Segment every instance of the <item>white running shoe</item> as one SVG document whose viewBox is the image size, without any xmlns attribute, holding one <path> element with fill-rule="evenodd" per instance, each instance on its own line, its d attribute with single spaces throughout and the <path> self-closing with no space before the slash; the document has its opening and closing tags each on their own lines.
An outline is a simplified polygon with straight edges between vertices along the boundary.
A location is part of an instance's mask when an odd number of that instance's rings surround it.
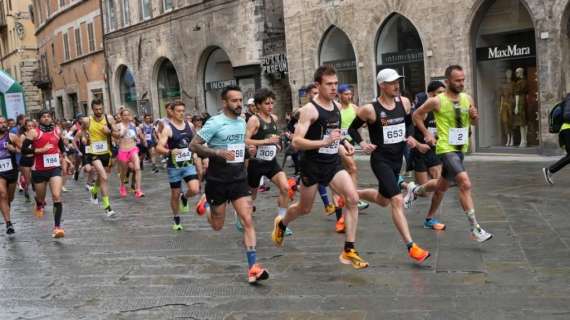
<svg viewBox="0 0 570 320">
<path fill-rule="evenodd" d="M 106 212 L 105 213 L 107 218 L 111 218 L 115 216 L 116 214 L 112 209 L 110 210 L 106 210 Z"/>
<path fill-rule="evenodd" d="M 416 185 L 413 181 L 408 183 L 406 193 L 404 197 L 404 208 L 408 209 L 412 207 L 414 202 L 417 198 L 416 194 L 414 192 L 415 187 L 416 189 Z"/>
<path fill-rule="evenodd" d="M 492 234 L 487 232 L 482 228 L 479 225 L 471 230 L 471 238 L 476 241 L 481 243 L 491 239 L 493 236 Z"/>
<path fill-rule="evenodd" d="M 552 185 L 554 184 L 552 178 L 552 174 L 548 168 L 542 168 L 542 173 L 543 171 L 544 178 L 547 184 Z"/>
</svg>

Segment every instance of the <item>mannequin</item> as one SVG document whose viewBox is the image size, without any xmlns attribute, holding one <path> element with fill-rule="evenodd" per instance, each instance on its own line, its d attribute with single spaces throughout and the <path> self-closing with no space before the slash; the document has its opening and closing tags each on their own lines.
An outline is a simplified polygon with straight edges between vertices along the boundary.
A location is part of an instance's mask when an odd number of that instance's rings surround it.
<svg viewBox="0 0 570 320">
<path fill-rule="evenodd" d="M 524 69 L 520 67 L 515 70 L 515 74 L 516 78 L 513 83 L 513 91 L 515 103 L 514 112 L 514 116 L 513 127 L 520 127 L 520 132 L 521 138 L 519 147 L 527 147 L 527 132 L 528 128 L 527 124 L 526 107 L 526 101 L 528 90 L 526 79 L 524 79 Z"/>
<path fill-rule="evenodd" d="M 512 69 L 507 69 L 505 73 L 506 79 L 505 83 L 501 86 L 498 93 L 499 101 L 499 115 L 501 127 L 503 134 L 506 138 L 506 146 L 509 147 L 513 146 L 512 131 L 513 129 L 512 124 L 514 101 L 512 79 Z"/>
</svg>

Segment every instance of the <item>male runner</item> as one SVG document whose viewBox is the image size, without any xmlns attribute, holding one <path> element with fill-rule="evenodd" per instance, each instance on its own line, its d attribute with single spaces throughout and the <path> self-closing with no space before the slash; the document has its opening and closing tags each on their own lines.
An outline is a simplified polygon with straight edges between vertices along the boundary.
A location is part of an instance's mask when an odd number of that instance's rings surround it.
<svg viewBox="0 0 570 320">
<path fill-rule="evenodd" d="M 300 191 L 300 200 L 289 207 L 284 218 L 278 215 L 275 219 L 272 240 L 278 246 L 282 246 L 287 225 L 301 215 L 305 215 L 310 213 L 319 184 L 326 186 L 330 185 L 333 191 L 344 197 L 346 213 L 346 232 L 344 248 L 339 257 L 340 262 L 344 264 L 350 264 L 357 269 L 366 268 L 369 264 L 361 258 L 355 248 L 358 214 L 357 204 L 359 200 L 358 194 L 350 176 L 342 167 L 339 154 L 339 148 L 341 144 L 349 155 L 354 152 L 353 146 L 345 140 L 341 140 L 340 119 L 340 112 L 335 101 L 338 82 L 336 71 L 332 66 L 320 66 L 314 74 L 314 80 L 319 93 L 316 97 L 300 109 L 299 121 L 295 131 L 292 143 L 295 148 L 303 151 L 301 163 L 301 175 L 302 187 Z"/>
<path fill-rule="evenodd" d="M 208 221 L 214 230 L 219 230 L 224 226 L 226 203 L 231 202 L 243 225 L 244 231 L 244 242 L 249 269 L 248 274 L 248 283 L 254 283 L 260 280 L 266 280 L 270 274 L 256 262 L 256 236 L 252 215 L 251 194 L 246 179 L 246 174 L 244 163 L 246 150 L 245 145 L 246 122 L 240 117 L 243 100 L 241 90 L 238 86 L 228 86 L 222 90 L 221 96 L 223 105 L 222 113 L 212 117 L 207 121 L 191 142 L 191 150 L 199 155 L 210 159 L 209 167 L 206 174 L 205 194 L 211 210 L 207 212 Z"/>
<path fill-rule="evenodd" d="M 421 131 L 427 144 L 436 145 L 436 152 L 443 164 L 442 176 L 434 183 L 430 182 L 426 185 L 414 187 L 413 194 L 436 191 L 445 192 L 449 189 L 451 182 L 455 181 L 459 189 L 459 201 L 467 217 L 470 227 L 471 238 L 479 242 L 483 242 L 491 239 L 493 235 L 485 231 L 478 223 L 476 219 L 473 199 L 471 194 L 472 186 L 469 176 L 463 165 L 464 153 L 469 150 L 470 125 L 478 121 L 479 115 L 472 98 L 463 92 L 464 88 L 465 74 L 462 67 L 458 65 L 450 65 L 445 72 L 447 90 L 445 92 L 427 100 L 414 114 L 413 118 L 417 128 Z M 424 119 L 430 111 L 434 113 L 437 130 L 437 141 L 434 135 L 424 124 Z"/>
<path fill-rule="evenodd" d="M 10 213 L 11 203 L 14 197 L 14 195 L 18 178 L 18 163 L 16 160 L 16 153 L 20 148 L 20 140 L 17 134 L 9 132 L 9 131 L 5 117 L 0 117 L 0 206 L 6 227 L 6 233 L 9 237 L 16 232 L 11 221 Z"/>
<path fill-rule="evenodd" d="M 144 136 L 141 144 L 143 147 L 141 151 L 141 165 L 145 156 L 151 161 L 153 174 L 159 172 L 158 168 L 156 164 L 156 156 L 155 151 L 156 141 L 154 137 L 154 129 L 152 116 L 149 114 L 145 114 L 143 119 L 143 123 L 139 126 L 140 130 Z"/>
<path fill-rule="evenodd" d="M 547 184 L 552 185 L 554 184 L 552 177 L 555 173 L 562 169 L 570 163 L 570 93 L 566 96 L 565 101 L 563 117 L 563 123 L 559 132 L 559 142 L 560 146 L 565 148 L 566 152 L 566 155 L 548 167 L 542 168 L 542 172 L 544 177 Z"/>
</svg>

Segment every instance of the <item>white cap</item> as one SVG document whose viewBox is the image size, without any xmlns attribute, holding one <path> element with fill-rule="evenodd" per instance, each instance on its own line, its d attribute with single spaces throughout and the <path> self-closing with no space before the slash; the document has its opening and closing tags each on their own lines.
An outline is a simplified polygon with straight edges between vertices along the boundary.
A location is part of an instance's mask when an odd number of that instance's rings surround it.
<svg viewBox="0 0 570 320">
<path fill-rule="evenodd" d="M 384 82 L 392 82 L 405 77 L 399 75 L 397 71 L 393 69 L 388 68 L 380 71 L 377 76 L 377 82 L 378 84 L 382 84 Z"/>
<path fill-rule="evenodd" d="M 255 104 L 254 98 L 249 98 L 247 102 L 247 105 Z"/>
</svg>

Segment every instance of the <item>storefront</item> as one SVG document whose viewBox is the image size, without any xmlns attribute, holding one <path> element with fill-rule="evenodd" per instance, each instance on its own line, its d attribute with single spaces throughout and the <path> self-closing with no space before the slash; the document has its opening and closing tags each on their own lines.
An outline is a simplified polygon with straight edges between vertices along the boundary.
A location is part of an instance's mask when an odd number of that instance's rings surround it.
<svg viewBox="0 0 570 320">
<path fill-rule="evenodd" d="M 356 57 L 353 46 L 347 35 L 341 29 L 332 26 L 325 34 L 321 43 L 319 58 L 319 65 L 331 65 L 336 69 L 339 82 L 339 84 L 349 84 L 353 89 L 354 98 L 353 99 L 355 103 L 358 103 L 358 90 L 357 67 Z"/>
<path fill-rule="evenodd" d="M 157 79 L 158 98 L 159 104 L 159 114 L 162 118 L 165 114 L 164 106 L 168 103 L 175 100 L 180 100 L 181 96 L 180 91 L 180 86 L 178 76 L 175 68 L 171 61 L 167 59 L 163 59 L 159 67 Z"/>
<path fill-rule="evenodd" d="M 223 88 L 232 85 L 238 85 L 234 77 L 231 61 L 225 51 L 219 48 L 215 48 L 209 55 L 206 62 L 204 72 L 204 90 L 206 109 L 209 114 L 216 115 L 221 108 L 221 100 L 220 95 Z"/>
<path fill-rule="evenodd" d="M 481 117 L 477 133 L 477 151 L 483 151 L 529 152 L 534 153 L 540 143 L 538 89 L 537 65 L 535 36 L 535 32 L 530 15 L 520 1 L 498 0 L 483 9 L 475 40 L 476 68 L 476 98 Z"/>
<path fill-rule="evenodd" d="M 130 71 L 127 66 L 122 66 L 119 71 L 119 86 L 120 104 L 125 107 L 130 109 L 131 113 L 137 113 L 137 95 L 134 77 Z"/>
<path fill-rule="evenodd" d="M 425 91 L 425 78 L 423 48 L 420 37 L 416 29 L 410 21 L 400 14 L 393 14 L 383 25 L 380 30 L 376 44 L 376 54 L 377 72 L 386 68 L 391 68 L 396 70 L 405 77 L 401 83 L 401 93 L 412 101 L 414 97 L 417 93 Z"/>
</svg>

